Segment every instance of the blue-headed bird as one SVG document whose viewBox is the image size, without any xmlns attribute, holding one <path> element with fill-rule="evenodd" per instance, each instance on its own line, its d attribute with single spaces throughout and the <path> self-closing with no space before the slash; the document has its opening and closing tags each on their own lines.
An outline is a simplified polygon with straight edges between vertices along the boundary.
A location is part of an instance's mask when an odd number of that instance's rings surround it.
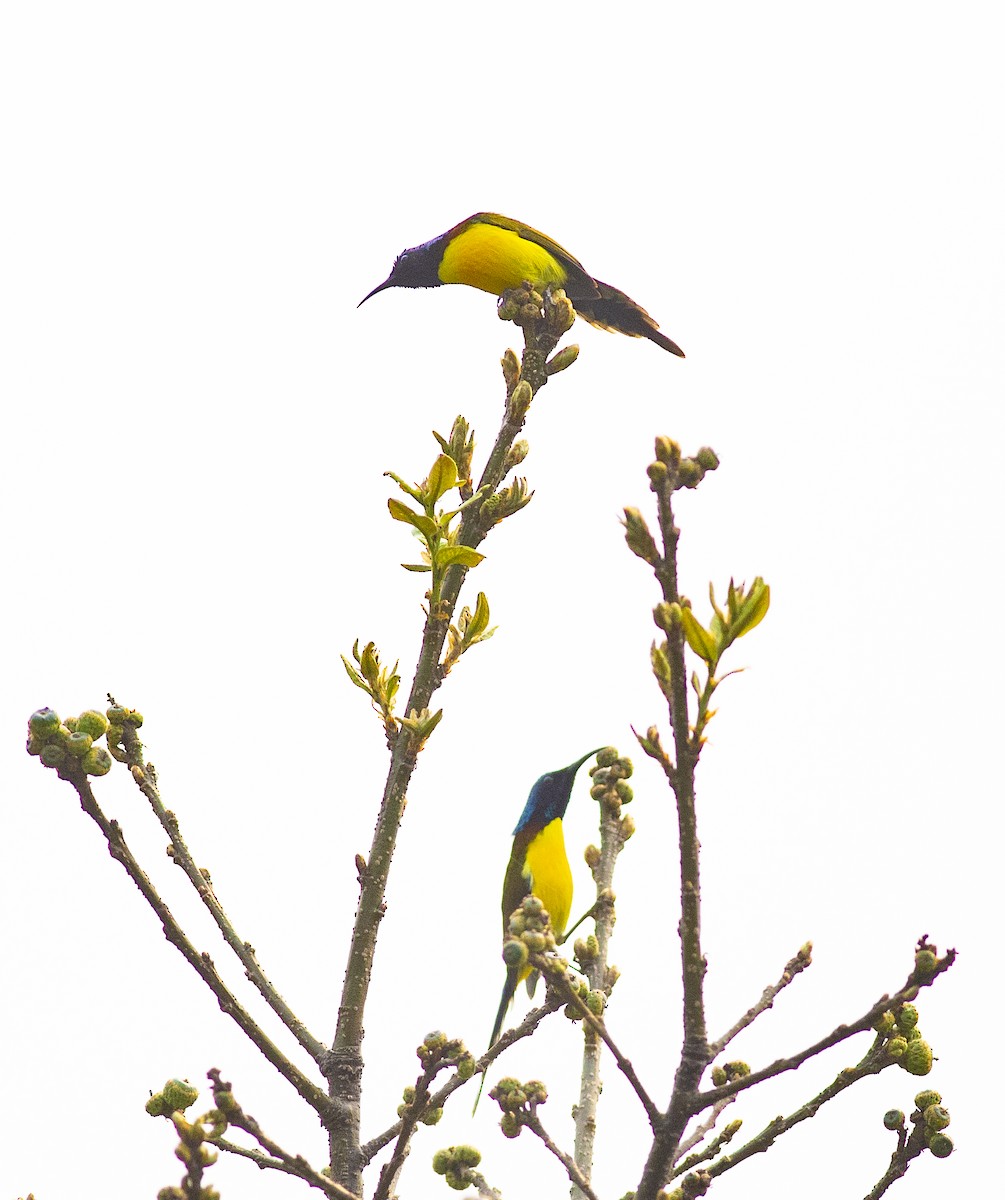
<svg viewBox="0 0 1005 1200">
<path fill-rule="evenodd" d="M 504 937 L 507 933 L 510 917 L 528 895 L 534 894 L 547 909 L 555 935 L 561 938 L 570 917 L 573 892 L 572 874 L 566 852 L 562 824 L 570 800 L 572 787 L 578 770 L 597 750 L 592 750 L 571 765 L 542 775 L 533 786 L 515 830 L 511 855 L 505 872 L 501 905 Z M 526 979 L 531 994 L 536 977 L 529 965 L 507 967 L 507 975 L 489 1043 L 490 1049 L 498 1039 L 506 1012 L 521 981 Z"/>
<path fill-rule="evenodd" d="M 540 288 L 551 285 L 563 288 L 578 315 L 598 328 L 647 339 L 675 355 L 685 357 L 680 347 L 663 333 L 647 312 L 624 292 L 589 275 L 581 263 L 556 242 L 531 227 L 495 213 L 476 213 L 441 235 L 399 254 L 388 278 L 369 293 L 360 304 L 390 287 L 427 288 L 450 284 L 464 284 L 498 296 L 526 281 Z"/>
</svg>

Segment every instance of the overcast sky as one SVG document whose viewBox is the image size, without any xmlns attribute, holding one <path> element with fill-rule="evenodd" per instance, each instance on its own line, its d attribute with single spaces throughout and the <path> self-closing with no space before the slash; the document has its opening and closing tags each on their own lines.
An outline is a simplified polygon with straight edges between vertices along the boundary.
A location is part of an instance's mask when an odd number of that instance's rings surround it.
<svg viewBox="0 0 1005 1200">
<path fill-rule="evenodd" d="M 491 296 L 461 288 L 383 294 L 356 310 L 399 253 L 482 209 L 541 228 L 648 309 L 688 358 L 576 323 L 580 362 L 548 385 L 527 422 L 532 505 L 492 533 L 470 588 L 487 592 L 498 633 L 461 662 L 436 699 L 445 712 L 411 785 L 366 1016 L 364 1138 L 391 1124 L 423 1033 L 437 1026 L 483 1050 L 501 986 L 497 904 L 512 830 L 534 778 L 606 742 L 633 754 L 631 729 L 667 719 L 647 664 L 656 584 L 625 547 L 617 518 L 626 504 L 652 511 L 645 472 L 656 433 L 719 452 L 722 468 L 679 504 L 683 587 L 703 613 L 708 583 L 765 576 L 773 591 L 768 619 L 734 650 L 699 775 L 710 1033 L 726 1029 L 808 938 L 817 961 L 734 1050 L 758 1067 L 853 1019 L 905 979 L 919 935 L 960 950 L 958 965 L 918 1005 L 958 1149 L 946 1163 L 923 1158 L 895 1192 L 918 1200 L 981 1191 L 991 1074 L 971 1045 L 987 1036 L 1000 922 L 1001 486 L 1004 260 L 1001 42 L 993 6 L 889 3 L 561 6 L 39 3 L 0 16 L 0 307 L 5 454 L 0 480 L 4 596 L 0 735 L 3 1006 L 0 1196 L 136 1198 L 179 1180 L 169 1127 L 142 1112 L 149 1091 L 218 1066 L 248 1110 L 287 1148 L 323 1163 L 322 1133 L 181 961 L 65 785 L 23 752 L 25 718 L 43 704 L 69 715 L 115 697 L 145 712 L 144 741 L 187 840 L 267 971 L 321 1041 L 332 1037 L 356 895 L 354 854 L 367 852 L 387 762 L 381 727 L 338 662 L 359 637 L 412 677 L 425 581 L 399 568 L 417 553 L 405 527 L 388 519 L 389 471 L 421 480 L 456 413 L 466 414 L 486 451 L 502 413 L 499 358 L 518 331 L 497 321 Z M 613 957 L 623 972 L 608 1018 L 653 1095 L 665 1102 L 680 1040 L 674 818 L 662 775 L 636 753 L 635 837 L 621 860 Z M 715 1186 L 715 1196 L 858 1197 L 876 1182 L 893 1146 L 881 1114 L 910 1106 L 919 1082 L 890 1069 Z M 427 1167 L 437 1147 L 475 1141 L 488 1179 L 509 1197 L 567 1195 L 561 1169 L 528 1137 L 505 1142 L 486 1102 L 472 1123 L 467 1093 L 415 1141 L 400 1195 L 446 1195 Z M 176 912 L 236 987 L 242 979 L 170 864 L 143 798 L 118 769 L 95 788 Z M 647 1143 L 642 1113 L 607 1061 L 594 1182 L 605 1200 L 636 1186 Z M 545 1126 L 568 1147 L 578 1031 L 559 1017 L 504 1067 L 550 1084 Z M 754 1094 L 734 1109 L 747 1134 L 804 1101 L 866 1050 L 863 1039 Z M 294 1197 L 302 1185 L 229 1160 L 209 1174 L 224 1198 Z M 595 811 L 582 778 L 567 819 L 579 909 L 588 903 L 582 847 L 595 837 Z"/>
</svg>

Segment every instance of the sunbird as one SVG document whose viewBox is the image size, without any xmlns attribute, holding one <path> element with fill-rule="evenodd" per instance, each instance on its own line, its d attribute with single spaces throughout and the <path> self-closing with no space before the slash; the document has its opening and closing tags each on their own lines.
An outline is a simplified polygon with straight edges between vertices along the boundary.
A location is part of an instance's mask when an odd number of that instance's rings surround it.
<svg viewBox="0 0 1005 1200">
<path fill-rule="evenodd" d="M 427 288 L 450 284 L 464 284 L 498 296 L 526 281 L 540 288 L 550 284 L 563 288 L 578 315 L 596 327 L 646 339 L 683 358 L 685 353 L 662 332 L 647 312 L 624 292 L 589 275 L 579 261 L 556 242 L 524 223 L 493 213 L 476 213 L 437 237 L 400 253 L 387 279 L 368 294 L 360 304 L 389 287 Z"/>
<path fill-rule="evenodd" d="M 570 916 L 573 893 L 572 875 L 566 852 L 562 825 L 578 770 L 590 757 L 598 752 L 599 748 L 589 752 L 567 767 L 544 774 L 534 783 L 515 830 L 511 855 L 505 872 L 501 905 L 504 937 L 508 934 L 509 919 L 528 894 L 535 895 L 548 911 L 555 935 L 562 936 Z M 520 982 L 527 979 L 528 993 L 532 994 L 536 976 L 530 965 L 509 967 L 489 1043 L 490 1049 L 498 1040 L 504 1018 Z"/>
</svg>

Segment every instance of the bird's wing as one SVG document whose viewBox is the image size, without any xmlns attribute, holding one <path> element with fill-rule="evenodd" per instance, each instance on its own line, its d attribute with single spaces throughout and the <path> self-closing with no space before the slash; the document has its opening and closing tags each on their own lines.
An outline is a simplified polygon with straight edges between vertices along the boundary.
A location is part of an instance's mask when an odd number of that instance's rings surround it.
<svg viewBox="0 0 1005 1200">
<path fill-rule="evenodd" d="M 569 274 L 564 289 L 570 299 L 597 297 L 600 293 L 596 282 L 577 259 L 559 244 L 541 232 L 519 221 L 494 213 L 477 213 L 455 228 L 457 232 L 475 222 L 482 222 L 517 233 L 520 237 L 541 247 L 557 259 Z"/>
</svg>

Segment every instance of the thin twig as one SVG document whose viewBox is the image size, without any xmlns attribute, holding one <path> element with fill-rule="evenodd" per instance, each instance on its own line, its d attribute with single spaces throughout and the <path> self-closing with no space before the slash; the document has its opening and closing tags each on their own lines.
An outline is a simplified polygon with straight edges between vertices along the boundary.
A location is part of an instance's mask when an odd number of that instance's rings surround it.
<svg viewBox="0 0 1005 1200">
<path fill-rule="evenodd" d="M 762 1013 L 772 1007 L 775 997 L 801 972 L 811 965 L 812 944 L 806 943 L 786 965 L 780 978 L 776 983 L 765 988 L 759 1000 L 719 1039 L 709 1044 L 710 1061 L 715 1059 L 734 1038 L 747 1027 Z"/>
<path fill-rule="evenodd" d="M 655 1104 L 649 1096 L 641 1082 L 631 1062 L 621 1051 L 607 1029 L 605 1022 L 592 1013 L 565 976 L 553 976 L 555 988 L 562 993 L 563 1002 L 573 1005 L 582 1016 L 585 1023 L 589 1025 L 602 1040 L 611 1052 L 619 1068 L 637 1095 L 645 1110 L 651 1126 L 656 1130 L 662 1118 Z"/>
<path fill-rule="evenodd" d="M 926 1148 L 925 1129 L 924 1123 L 915 1124 L 909 1136 L 903 1129 L 898 1132 L 898 1145 L 892 1154 L 890 1163 L 883 1175 L 866 1195 L 865 1200 L 879 1200 L 895 1182 L 906 1174 L 911 1162 L 922 1154 Z"/>
<path fill-rule="evenodd" d="M 307 1103 L 325 1120 L 329 1112 L 329 1100 L 322 1090 L 288 1059 L 262 1030 L 221 979 L 209 955 L 196 950 L 127 846 L 117 821 L 108 819 L 100 808 L 86 776 L 67 774 L 78 795 L 83 811 L 95 821 L 105 837 L 111 857 L 122 865 L 160 921 L 167 940 L 176 947 L 215 995 L 222 1011 L 233 1019 L 249 1039 Z M 134 779 L 141 768 L 133 766 Z"/>
<path fill-rule="evenodd" d="M 249 1160 L 262 1170 L 275 1170 L 301 1179 L 330 1196 L 343 1200 L 352 1195 L 326 1177 L 310 1168 L 305 1171 L 298 1163 L 296 1159 L 289 1161 L 273 1157 L 259 1150 L 242 1146 L 225 1138 L 213 1139 L 212 1144 L 226 1153 Z"/>
<path fill-rule="evenodd" d="M 549 1151 L 561 1162 L 573 1184 L 590 1200 L 598 1200 L 588 1181 L 578 1167 L 572 1157 L 568 1155 L 555 1144 L 544 1129 L 536 1112 L 522 1115 L 521 1124 L 535 1134 Z"/>
<path fill-rule="evenodd" d="M 916 996 L 919 987 L 928 986 L 955 961 L 956 950 L 949 950 L 944 958 L 939 961 L 935 971 L 921 978 L 914 972 L 894 996 L 884 995 L 862 1016 L 849 1025 L 841 1025 L 812 1045 L 787 1058 L 780 1059 L 759 1070 L 716 1088 L 697 1093 L 693 1098 L 693 1111 L 697 1113 L 722 1098 L 739 1093 L 763 1081 L 799 1067 L 809 1059 L 836 1045 L 860 1033 L 871 1030 L 877 1019 L 885 1012 L 903 1004 Z"/>
<path fill-rule="evenodd" d="M 865 1056 L 856 1066 L 843 1069 L 832 1082 L 814 1097 L 788 1115 L 775 1118 L 758 1134 L 734 1153 L 723 1157 L 707 1169 L 712 1177 L 719 1176 L 754 1155 L 767 1151 L 777 1138 L 801 1122 L 814 1116 L 821 1107 L 865 1076 L 876 1074 L 893 1065 L 893 1061 L 885 1055 L 882 1038 L 877 1038 Z"/>
<path fill-rule="evenodd" d="M 141 743 L 134 728 L 127 724 L 122 732 L 129 765 L 140 769 L 133 772 L 133 777 L 171 841 L 169 852 L 172 859 L 182 870 L 212 916 L 227 944 L 242 964 L 246 975 L 287 1028 L 315 1062 L 321 1063 L 327 1052 L 326 1046 L 313 1036 L 285 1002 L 258 963 L 252 945 L 240 938 L 215 894 L 210 879 L 196 864 L 182 837 L 176 815 L 165 808 L 160 796 L 154 769 L 144 762 Z"/>
<path fill-rule="evenodd" d="M 213 1068 L 207 1074 L 212 1083 L 215 1104 L 226 1119 L 229 1127 L 241 1129 L 255 1139 L 271 1159 L 255 1160 L 262 1169 L 281 1169 L 273 1166 L 272 1160 L 284 1164 L 287 1173 L 295 1175 L 341 1200 L 360 1200 L 357 1196 L 343 1186 L 317 1172 L 302 1156 L 289 1154 L 265 1133 L 255 1118 L 246 1113 L 234 1097 L 230 1083 L 222 1080 L 220 1069 Z M 226 1147 L 234 1152 L 233 1144 L 228 1142 Z"/>
<path fill-rule="evenodd" d="M 715 1126 L 719 1117 L 726 1108 L 735 1101 L 736 1096 L 730 1096 L 714 1105 L 708 1118 L 696 1126 L 694 1130 L 681 1141 L 674 1159 L 675 1163 L 680 1162 L 684 1155 L 700 1143 Z M 714 1156 L 722 1142 L 720 1134 L 706 1150 L 690 1159 L 678 1169 L 674 1171 L 674 1175 Z"/>
</svg>

